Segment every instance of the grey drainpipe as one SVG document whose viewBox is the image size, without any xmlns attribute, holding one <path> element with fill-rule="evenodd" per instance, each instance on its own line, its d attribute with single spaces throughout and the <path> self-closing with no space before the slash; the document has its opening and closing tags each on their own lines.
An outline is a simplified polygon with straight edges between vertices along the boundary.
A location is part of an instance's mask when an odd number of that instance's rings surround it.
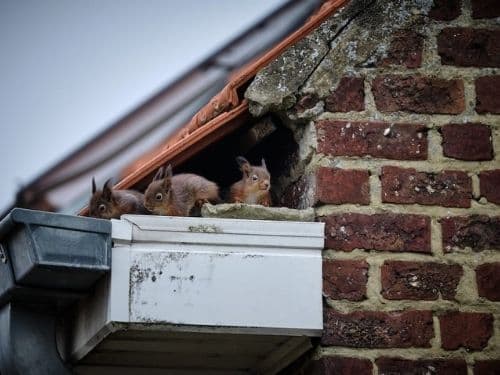
<svg viewBox="0 0 500 375">
<path fill-rule="evenodd" d="M 93 286 L 98 279 L 110 270 L 111 260 L 111 225 L 109 221 L 28 210 L 15 208 L 0 223 L 0 375 L 53 375 L 72 374 L 69 366 L 65 364 L 58 350 L 56 341 L 56 326 L 59 316 L 74 303 L 91 291 Z"/>
</svg>

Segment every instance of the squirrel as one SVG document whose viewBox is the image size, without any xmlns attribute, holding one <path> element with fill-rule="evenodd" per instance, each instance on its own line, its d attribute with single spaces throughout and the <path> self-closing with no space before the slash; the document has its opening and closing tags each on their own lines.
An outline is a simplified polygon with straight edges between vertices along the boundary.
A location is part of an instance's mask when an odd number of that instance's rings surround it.
<svg viewBox="0 0 500 375">
<path fill-rule="evenodd" d="M 133 190 L 113 190 L 110 184 L 112 179 L 108 179 L 104 184 L 102 190 L 97 190 L 95 180 L 96 179 L 92 178 L 92 195 L 89 204 L 89 216 L 98 218 L 109 219 L 113 218 L 117 219 L 124 214 L 148 214 L 148 213 L 143 204 L 144 198 L 143 194 Z"/>
<path fill-rule="evenodd" d="M 158 215 L 179 216 L 189 216 L 190 211 L 196 206 L 201 206 L 203 203 L 219 201 L 219 188 L 217 184 L 198 175 L 186 173 L 173 176 L 171 165 L 165 167 L 160 167 L 153 180 L 145 191 L 145 197 L 144 204 L 147 209 L 154 214 Z"/>
<path fill-rule="evenodd" d="M 242 179 L 230 186 L 230 202 L 236 203 L 259 204 L 265 206 L 271 206 L 270 183 L 270 174 L 267 169 L 264 158 L 261 162 L 261 166 L 252 166 L 244 157 L 238 156 L 236 160 L 243 174 Z"/>
</svg>

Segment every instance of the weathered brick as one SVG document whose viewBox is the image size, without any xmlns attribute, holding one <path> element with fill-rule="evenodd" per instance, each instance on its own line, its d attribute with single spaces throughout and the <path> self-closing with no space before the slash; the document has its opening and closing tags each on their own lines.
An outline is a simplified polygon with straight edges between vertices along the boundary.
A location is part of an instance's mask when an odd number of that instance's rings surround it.
<svg viewBox="0 0 500 375">
<path fill-rule="evenodd" d="M 319 102 L 319 98 L 317 94 L 311 93 L 312 94 L 307 94 L 298 99 L 297 103 L 295 104 L 293 108 L 294 112 L 299 113 L 301 113 L 307 110 L 312 108 Z"/>
<path fill-rule="evenodd" d="M 456 289 L 463 273 L 462 267 L 458 265 L 452 265 L 429 262 L 385 261 L 381 269 L 381 277 L 382 289 L 381 293 L 385 299 L 398 300 L 404 299 L 413 300 L 436 300 L 441 293 L 442 299 L 454 299 L 456 293 Z"/>
<path fill-rule="evenodd" d="M 390 214 L 376 214 L 372 215 L 352 213 L 345 214 L 335 214 L 319 218 L 325 223 L 326 248 L 347 251 L 351 251 L 357 248 L 372 250 L 404 252 L 402 251 L 425 253 L 430 253 L 430 218 L 422 215 Z"/>
<path fill-rule="evenodd" d="M 379 65 L 383 66 L 398 65 L 403 65 L 409 68 L 417 68 L 421 66 L 422 58 L 422 52 L 424 40 L 423 36 L 412 30 L 400 30 L 395 33 L 391 42 L 389 50 L 387 54 L 388 55 Z"/>
<path fill-rule="evenodd" d="M 329 308 L 324 311 L 324 327 L 322 339 L 322 344 L 329 345 L 363 348 L 398 348 L 421 347 L 431 347 L 430 341 L 434 336 L 432 311 L 412 311 L 390 312 L 360 311 L 344 314 Z"/>
<path fill-rule="evenodd" d="M 492 249 L 500 250 L 500 216 L 495 217 L 491 217 L 484 215 L 473 215 L 471 216 L 458 216 L 443 218 L 440 221 L 442 229 L 442 239 L 444 252 L 451 252 L 455 247 L 463 249 L 469 246 L 473 251 L 478 251 Z"/>
<path fill-rule="evenodd" d="M 372 368 L 373 366 L 370 360 L 364 359 L 335 356 L 330 356 L 326 357 L 323 357 L 316 361 L 312 361 L 304 373 L 310 375 L 333 375 L 331 374 L 340 375 L 372 375 Z"/>
<path fill-rule="evenodd" d="M 487 345 L 489 340 L 493 333 L 493 318 L 492 314 L 482 313 L 452 312 L 439 316 L 442 346 L 446 350 L 455 350 L 462 347 L 468 350 L 483 350 Z"/>
<path fill-rule="evenodd" d="M 325 99 L 325 110 L 332 112 L 339 112 L 360 111 L 364 110 L 364 78 L 356 77 L 343 77 L 340 81 L 337 88 Z"/>
<path fill-rule="evenodd" d="M 334 299 L 345 299 L 353 301 L 360 301 L 366 299 L 366 285 L 368 278 L 368 272 L 369 266 L 367 262 L 363 260 L 333 260 L 325 259 L 323 262 L 323 294 L 327 297 Z"/>
<path fill-rule="evenodd" d="M 495 170 L 483 171 L 479 174 L 480 184 L 480 191 L 481 195 L 487 199 L 490 203 L 500 204 L 500 168 Z"/>
<path fill-rule="evenodd" d="M 479 296 L 483 297 L 492 301 L 500 301 L 500 262 L 496 262 L 492 263 L 487 263 L 479 265 L 475 270 L 476 274 L 476 279 L 478 290 Z"/>
<path fill-rule="evenodd" d="M 400 358 L 381 357 L 376 360 L 376 364 L 380 375 L 429 375 L 433 374 L 444 375 L 467 375 L 467 364 L 464 359 L 441 359 L 411 360 Z"/>
<path fill-rule="evenodd" d="M 474 161 L 489 160 L 493 159 L 493 147 L 491 139 L 491 130 L 489 126 L 477 123 L 467 123 L 465 124 L 449 124 L 441 127 L 443 153 L 447 157 L 453 158 L 461 160 Z"/>
<path fill-rule="evenodd" d="M 386 75 L 375 78 L 372 85 L 372 89 L 376 105 L 379 110 L 383 112 L 391 112 L 402 111 L 418 113 L 441 114 L 460 114 L 465 110 L 464 89 L 463 81 L 459 79 L 446 80 L 438 78 L 418 76 Z"/>
<path fill-rule="evenodd" d="M 423 125 L 399 124 L 392 124 L 380 122 L 356 122 L 325 120 L 320 120 L 316 124 L 318 143 L 318 152 L 335 156 L 359 156 L 370 155 L 374 157 L 401 160 L 427 160 L 427 128 Z"/>
<path fill-rule="evenodd" d="M 429 17 L 430 17 L 436 20 L 443 21 L 450 21 L 458 17 L 461 13 L 461 0 L 434 0 L 433 5 L 429 13 Z"/>
<path fill-rule="evenodd" d="M 500 17 L 500 2 L 497 0 L 472 0 L 471 4 L 472 6 L 472 17 L 477 19 L 478 18 L 493 18 Z"/>
<path fill-rule="evenodd" d="M 492 76 L 488 76 L 480 77 L 475 80 L 476 98 L 476 112 L 481 114 L 486 113 L 500 114 L 500 75 L 496 75 Z"/>
<path fill-rule="evenodd" d="M 365 170 L 350 170 L 336 169 L 321 167 L 316 172 L 316 203 L 334 204 L 355 203 L 366 205 L 370 203 L 369 171 Z"/>
<path fill-rule="evenodd" d="M 500 374 L 500 359 L 496 360 L 476 360 L 474 366 L 474 375 L 496 375 Z"/>
<path fill-rule="evenodd" d="M 411 204 L 415 203 L 425 205 L 439 205 L 447 207 L 462 207 L 467 208 L 471 206 L 470 202 L 472 195 L 472 184 L 471 179 L 465 172 L 457 171 L 443 171 L 439 173 L 434 173 L 418 172 L 412 168 L 407 169 L 390 166 L 382 167 L 381 181 L 382 187 L 382 201 L 386 203 Z"/>
<path fill-rule="evenodd" d="M 442 65 L 450 65 L 470 67 L 500 67 L 500 30 L 495 30 L 454 27 L 452 28 L 446 28 L 441 31 L 437 38 L 438 46 L 438 52 L 441 58 Z"/>
</svg>

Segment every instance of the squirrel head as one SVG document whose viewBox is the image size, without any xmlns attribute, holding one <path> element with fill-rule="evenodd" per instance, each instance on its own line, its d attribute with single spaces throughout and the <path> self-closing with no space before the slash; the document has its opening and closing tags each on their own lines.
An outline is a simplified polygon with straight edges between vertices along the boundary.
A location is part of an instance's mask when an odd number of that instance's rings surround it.
<svg viewBox="0 0 500 375">
<path fill-rule="evenodd" d="M 160 214 L 163 212 L 162 207 L 167 205 L 171 197 L 172 175 L 172 169 L 170 164 L 166 167 L 160 167 L 156 174 L 144 193 L 144 205 L 151 213 Z"/>
<path fill-rule="evenodd" d="M 90 199 L 89 206 L 89 215 L 92 217 L 107 219 L 115 218 L 119 218 L 121 213 L 119 209 L 118 204 L 113 193 L 113 190 L 111 186 L 111 179 L 108 179 L 104 184 L 102 190 L 97 190 L 95 180 L 96 179 L 92 178 L 92 195 Z"/>
<path fill-rule="evenodd" d="M 246 190 L 253 192 L 265 193 L 269 192 L 271 186 L 270 182 L 271 178 L 270 173 L 268 172 L 266 164 L 264 159 L 261 160 L 261 166 L 252 166 L 244 157 L 238 156 L 236 160 L 243 174 L 243 180 Z"/>
</svg>

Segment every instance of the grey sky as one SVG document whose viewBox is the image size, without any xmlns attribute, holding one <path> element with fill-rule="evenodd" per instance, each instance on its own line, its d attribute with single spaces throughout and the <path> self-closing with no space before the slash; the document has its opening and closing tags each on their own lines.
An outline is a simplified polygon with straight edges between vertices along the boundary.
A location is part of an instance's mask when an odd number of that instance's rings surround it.
<svg viewBox="0 0 500 375">
<path fill-rule="evenodd" d="M 19 185 L 29 181 L 156 91 L 281 4 L 286 0 L 112 0 L 91 1 L 75 0 L 0 0 L 0 168 L 2 179 L 0 186 L 0 210 L 10 203 Z"/>
</svg>

